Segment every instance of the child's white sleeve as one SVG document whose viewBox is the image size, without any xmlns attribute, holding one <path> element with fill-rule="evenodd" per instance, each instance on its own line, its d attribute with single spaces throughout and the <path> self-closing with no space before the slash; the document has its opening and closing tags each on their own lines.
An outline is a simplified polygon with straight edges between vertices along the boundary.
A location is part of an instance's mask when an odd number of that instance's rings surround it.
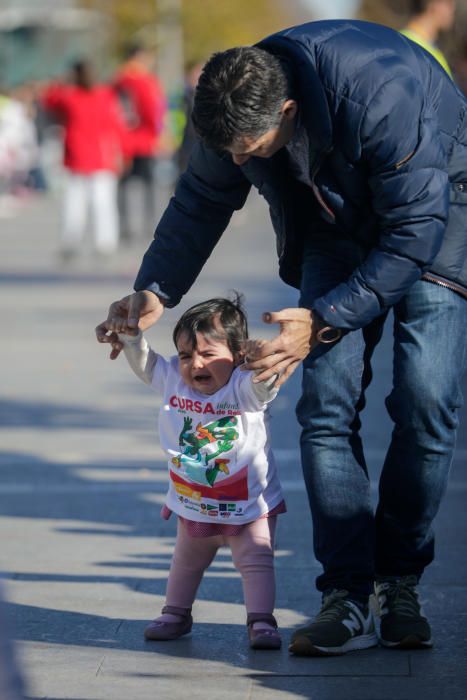
<svg viewBox="0 0 467 700">
<path fill-rule="evenodd" d="M 258 400 L 262 403 L 268 403 L 276 397 L 279 390 L 275 385 L 277 379 L 277 375 L 273 375 L 272 377 L 264 381 L 256 383 L 252 382 L 252 388 L 253 392 Z"/>
<path fill-rule="evenodd" d="M 151 349 L 141 331 L 136 336 L 132 336 L 124 334 L 118 334 L 118 338 L 123 344 L 123 350 L 126 358 L 133 372 L 145 383 L 151 385 L 155 366 L 158 358 L 157 354 Z"/>
<path fill-rule="evenodd" d="M 265 381 L 254 383 L 253 379 L 256 374 L 252 371 L 246 371 L 237 367 L 235 380 L 236 386 L 236 390 L 241 402 L 241 407 L 246 411 L 253 411 L 264 410 L 269 403 L 276 397 L 279 389 L 273 385 L 278 377 L 275 375 Z"/>
</svg>

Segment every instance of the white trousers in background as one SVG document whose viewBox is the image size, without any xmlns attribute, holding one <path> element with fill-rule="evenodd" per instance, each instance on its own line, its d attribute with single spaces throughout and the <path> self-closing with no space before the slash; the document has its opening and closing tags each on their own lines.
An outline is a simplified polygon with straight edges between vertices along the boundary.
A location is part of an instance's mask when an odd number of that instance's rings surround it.
<svg viewBox="0 0 467 700">
<path fill-rule="evenodd" d="M 95 173 L 85 175 L 68 172 L 64 196 L 63 227 L 63 236 L 62 245 L 64 250 L 73 252 L 78 250 L 84 236 L 89 213 L 91 217 L 95 249 L 105 255 L 114 252 L 117 248 L 119 231 L 117 197 L 117 176 L 111 171 L 100 171 Z"/>
</svg>

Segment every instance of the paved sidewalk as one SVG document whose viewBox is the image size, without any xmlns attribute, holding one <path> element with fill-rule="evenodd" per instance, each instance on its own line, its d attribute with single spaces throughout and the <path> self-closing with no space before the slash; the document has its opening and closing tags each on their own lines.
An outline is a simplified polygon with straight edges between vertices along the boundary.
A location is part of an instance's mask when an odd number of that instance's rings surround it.
<svg viewBox="0 0 467 700">
<path fill-rule="evenodd" d="M 288 657 L 287 642 L 281 652 L 253 652 L 248 649 L 240 581 L 226 553 L 220 553 L 203 581 L 194 611 L 196 623 L 191 637 L 171 643 L 144 643 L 141 633 L 146 622 L 160 611 L 176 524 L 159 519 L 165 488 L 165 466 L 155 435 L 156 410 L 152 393 L 135 379 L 123 362 L 110 363 L 105 349 L 94 342 L 93 329 L 111 301 L 130 290 L 146 242 L 120 252 L 113 262 L 101 263 L 90 254 L 66 269 L 58 263 L 56 251 L 60 216 L 54 197 L 30 204 L 14 219 L 0 222 L 0 274 L 3 329 L 0 410 L 0 524 L 2 535 L 0 562 L 29 698 L 56 700 L 148 700 L 153 698 L 247 700 L 307 698 L 314 700 L 464 700 L 467 693 L 465 650 L 467 646 L 467 417 L 464 413 L 450 487 L 437 521 L 437 559 L 423 580 L 422 597 L 434 628 L 436 647 L 430 652 L 397 652 L 379 649 L 356 652 L 340 658 L 306 659 Z M 278 281 L 273 238 L 264 204 L 252 197 L 246 210 L 237 214 L 201 278 L 179 308 L 166 313 L 164 320 L 149 332 L 151 343 L 163 353 L 171 353 L 171 327 L 182 310 L 196 301 L 237 288 L 246 294 L 252 335 L 266 334 L 260 323 L 261 311 L 295 304 L 296 293 Z M 319 570 L 311 552 L 311 524 L 299 466 L 294 406 L 299 390 L 298 372 L 273 404 L 273 439 L 288 504 L 288 514 L 280 518 L 277 547 L 278 598 L 277 615 L 285 639 L 320 603 L 312 583 Z M 375 484 L 390 430 L 383 403 L 390 382 L 389 333 L 375 356 L 375 377 L 364 416 L 368 458 Z"/>
</svg>

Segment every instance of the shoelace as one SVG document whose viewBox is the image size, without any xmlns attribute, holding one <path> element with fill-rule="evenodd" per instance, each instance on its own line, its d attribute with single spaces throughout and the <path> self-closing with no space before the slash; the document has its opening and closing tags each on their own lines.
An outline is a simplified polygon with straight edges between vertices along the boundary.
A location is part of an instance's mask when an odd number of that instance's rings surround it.
<svg viewBox="0 0 467 700">
<path fill-rule="evenodd" d="M 416 589 L 417 581 L 416 577 L 412 576 L 408 576 L 394 581 L 386 581 L 379 584 L 379 588 L 384 594 L 393 611 L 398 614 L 410 617 L 418 617 L 421 612 Z"/>
<path fill-rule="evenodd" d="M 348 592 L 344 590 L 337 590 L 339 591 L 334 591 L 327 596 L 324 601 L 321 609 L 315 619 L 315 622 L 330 622 L 339 619 L 343 613 L 348 612 L 348 608 L 345 600 L 348 595 Z"/>
</svg>

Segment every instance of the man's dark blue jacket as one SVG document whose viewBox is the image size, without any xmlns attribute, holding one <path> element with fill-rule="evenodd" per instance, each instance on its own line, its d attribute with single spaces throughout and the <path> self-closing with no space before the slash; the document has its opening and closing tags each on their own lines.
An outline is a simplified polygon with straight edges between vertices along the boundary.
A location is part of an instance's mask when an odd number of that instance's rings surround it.
<svg viewBox="0 0 467 700">
<path fill-rule="evenodd" d="M 269 159 L 254 157 L 242 166 L 234 165 L 229 154 L 218 154 L 200 144 L 196 146 L 187 172 L 181 177 L 175 193 L 156 230 L 155 237 L 143 260 L 134 288 L 155 290 L 173 307 L 189 289 L 228 224 L 233 211 L 243 206 L 252 183 L 268 202 L 276 235 L 281 278 L 299 288 L 303 239 L 312 235 L 317 240 L 352 239 L 361 251 L 361 264 L 347 280 L 312 304 L 329 324 L 350 330 L 363 326 L 399 300 L 420 277 L 448 286 L 467 297 L 467 101 L 430 54 L 395 31 L 379 25 L 355 21 L 312 22 L 280 32 L 260 42 L 258 46 L 286 60 L 295 77 L 301 122 L 308 132 L 310 175 L 319 193 L 295 180 L 285 165 L 285 148 Z"/>
</svg>

